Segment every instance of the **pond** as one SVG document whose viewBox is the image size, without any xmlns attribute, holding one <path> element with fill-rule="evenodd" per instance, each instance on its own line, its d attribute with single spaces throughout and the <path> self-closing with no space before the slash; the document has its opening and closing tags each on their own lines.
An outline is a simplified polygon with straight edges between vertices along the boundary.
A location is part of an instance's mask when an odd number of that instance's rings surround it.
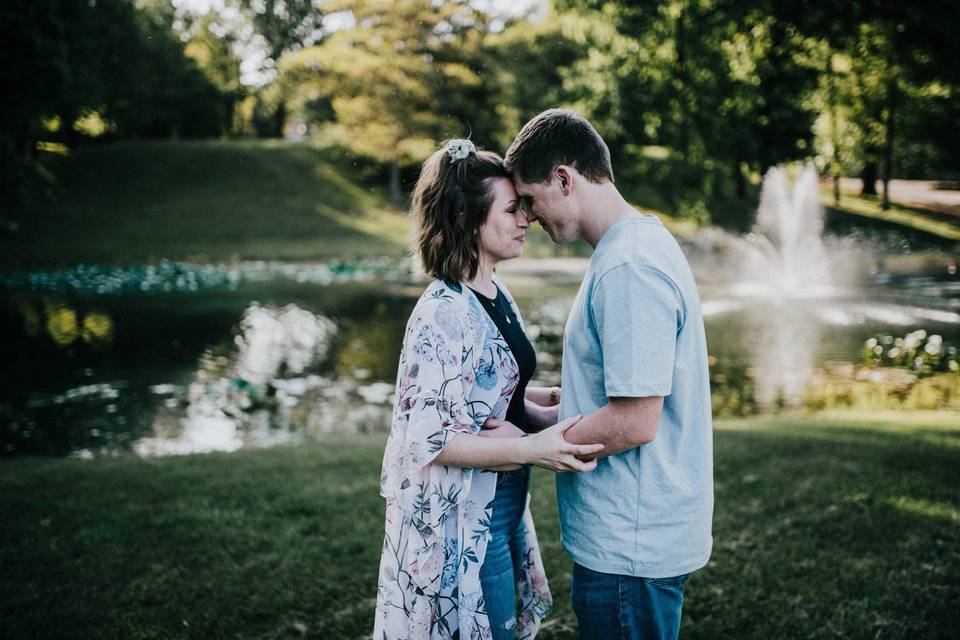
<svg viewBox="0 0 960 640">
<path fill-rule="evenodd" d="M 370 261 L 351 265 L 256 263 L 199 267 L 172 263 L 128 269 L 79 268 L 62 272 L 0 277 L 0 329 L 4 336 L 0 376 L 0 446 L 6 455 L 31 454 L 90 457 L 131 452 L 144 456 L 228 450 L 296 442 L 322 434 L 388 430 L 399 349 L 407 317 L 424 285 L 404 264 Z M 899 336 L 919 328 L 942 336 L 947 343 L 960 344 L 960 284 L 954 274 L 910 275 L 858 261 L 865 275 L 853 286 L 815 295 L 787 297 L 740 289 L 716 267 L 718 238 L 700 238 L 683 244 L 700 282 L 715 394 L 750 384 L 758 410 L 796 403 L 811 375 L 825 366 L 859 362 L 865 339 L 880 332 Z M 582 257 L 504 262 L 500 272 L 517 298 L 539 355 L 536 382 L 558 385 L 563 326 L 587 262 Z"/>
</svg>

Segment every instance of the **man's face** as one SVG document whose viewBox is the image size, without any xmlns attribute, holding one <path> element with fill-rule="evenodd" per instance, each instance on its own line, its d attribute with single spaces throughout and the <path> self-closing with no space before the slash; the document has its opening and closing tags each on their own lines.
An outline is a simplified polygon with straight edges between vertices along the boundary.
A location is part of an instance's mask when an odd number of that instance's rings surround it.
<svg viewBox="0 0 960 640">
<path fill-rule="evenodd" d="M 517 193 L 522 199 L 530 222 L 537 221 L 555 243 L 563 243 L 575 240 L 578 234 L 578 226 L 576 222 L 576 216 L 569 198 L 563 192 L 558 178 L 554 176 L 547 183 L 526 182 L 515 175 L 514 182 Z"/>
</svg>

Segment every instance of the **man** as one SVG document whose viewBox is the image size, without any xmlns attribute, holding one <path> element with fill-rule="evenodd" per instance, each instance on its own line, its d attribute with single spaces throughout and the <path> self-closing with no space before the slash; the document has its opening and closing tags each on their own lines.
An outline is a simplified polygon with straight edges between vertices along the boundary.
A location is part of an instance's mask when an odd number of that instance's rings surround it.
<svg viewBox="0 0 960 640">
<path fill-rule="evenodd" d="M 698 292 L 691 271 L 676 241 L 655 216 L 638 214 L 615 188 L 608 147 L 589 122 L 574 112 L 552 108 L 525 124 L 505 156 L 519 195 L 526 199 L 530 220 L 538 220 L 555 243 L 584 239 L 595 249 L 565 328 L 562 364 L 561 420 L 579 414 L 585 417 L 565 434 L 569 442 L 605 444 L 595 472 L 556 475 L 563 545 L 574 560 L 572 599 L 582 638 L 604 640 L 615 638 L 676 638 L 679 633 L 684 585 L 690 573 L 706 565 L 710 554 L 713 501 L 711 412 L 706 345 Z"/>
</svg>

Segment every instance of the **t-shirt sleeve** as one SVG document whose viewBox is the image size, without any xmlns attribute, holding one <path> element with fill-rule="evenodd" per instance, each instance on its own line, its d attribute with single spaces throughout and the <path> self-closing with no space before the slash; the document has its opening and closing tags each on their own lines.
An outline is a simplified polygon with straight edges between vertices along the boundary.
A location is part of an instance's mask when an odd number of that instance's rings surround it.
<svg viewBox="0 0 960 640">
<path fill-rule="evenodd" d="M 683 304 L 678 288 L 669 276 L 654 268 L 628 263 L 615 267 L 601 276 L 593 290 L 590 305 L 602 352 L 605 392 L 608 397 L 642 397 L 667 396 L 671 394 L 677 335 L 683 324 Z"/>
</svg>

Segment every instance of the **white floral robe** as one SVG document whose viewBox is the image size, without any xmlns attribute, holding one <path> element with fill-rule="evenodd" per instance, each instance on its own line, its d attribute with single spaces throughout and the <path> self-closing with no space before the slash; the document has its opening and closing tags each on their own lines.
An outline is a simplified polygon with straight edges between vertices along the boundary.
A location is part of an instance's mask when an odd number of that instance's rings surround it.
<svg viewBox="0 0 960 640">
<path fill-rule="evenodd" d="M 497 472 L 480 469 L 450 467 L 432 462 L 450 437 L 458 433 L 477 434 L 487 417 L 503 419 L 517 383 L 518 366 L 501 334 L 471 290 L 456 283 L 434 280 L 416 303 L 407 325 L 399 364 L 395 407 L 381 475 L 381 493 L 386 499 L 386 525 L 379 575 L 374 640 L 491 639 L 479 575 L 490 536 L 489 531 Z M 517 580 L 519 599 L 516 634 L 519 639 L 533 638 L 552 603 L 529 508 L 529 495 L 523 518 L 525 530 L 522 568 Z M 500 281 L 495 280 L 508 299 L 517 318 L 521 317 L 514 301 Z"/>
</svg>

